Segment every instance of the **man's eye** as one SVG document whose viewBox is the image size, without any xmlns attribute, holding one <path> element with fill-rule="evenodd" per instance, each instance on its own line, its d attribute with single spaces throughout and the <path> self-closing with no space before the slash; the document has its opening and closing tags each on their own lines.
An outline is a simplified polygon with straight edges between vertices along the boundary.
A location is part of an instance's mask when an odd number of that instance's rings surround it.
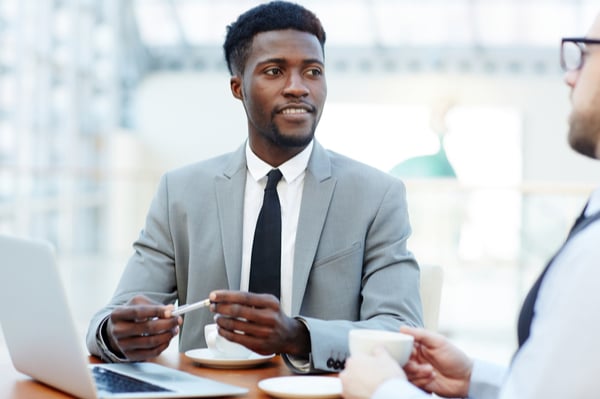
<svg viewBox="0 0 600 399">
<path fill-rule="evenodd" d="M 308 74 L 315 77 L 317 76 L 321 76 L 322 74 L 322 70 L 318 68 L 314 68 L 309 70 L 308 69 Z"/>
<path fill-rule="evenodd" d="M 281 69 L 277 68 L 270 68 L 265 71 L 265 73 L 268 75 L 274 76 L 276 75 L 280 75 L 281 73 Z"/>
</svg>

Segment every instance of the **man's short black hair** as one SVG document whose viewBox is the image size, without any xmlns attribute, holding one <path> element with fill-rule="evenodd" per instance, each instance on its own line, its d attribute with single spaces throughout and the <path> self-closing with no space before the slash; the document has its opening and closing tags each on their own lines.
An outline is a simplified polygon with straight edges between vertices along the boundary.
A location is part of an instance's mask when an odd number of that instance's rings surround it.
<svg viewBox="0 0 600 399">
<path fill-rule="evenodd" d="M 282 1 L 273 1 L 255 7 L 240 15 L 237 20 L 228 26 L 226 37 L 223 47 L 228 69 L 232 75 L 243 70 L 249 54 L 254 36 L 259 33 L 279 30 L 292 29 L 312 34 L 317 37 L 324 52 L 324 47 L 326 36 L 320 21 L 315 14 L 298 4 Z"/>
</svg>

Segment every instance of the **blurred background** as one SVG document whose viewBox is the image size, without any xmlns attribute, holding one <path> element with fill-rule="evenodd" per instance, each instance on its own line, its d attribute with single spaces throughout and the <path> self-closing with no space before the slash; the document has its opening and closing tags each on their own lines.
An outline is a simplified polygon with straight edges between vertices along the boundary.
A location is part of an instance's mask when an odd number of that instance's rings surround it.
<svg viewBox="0 0 600 399">
<path fill-rule="evenodd" d="M 441 264 L 445 274 L 438 328 L 472 355 L 508 363 L 516 345 L 515 325 L 520 304 L 533 280 L 556 250 L 600 177 L 600 167 L 569 150 L 566 140 L 569 94 L 559 67 L 559 45 L 561 36 L 584 36 L 599 9 L 597 0 L 298 0 L 318 15 L 327 30 L 326 65 L 329 95 L 317 136 L 324 146 L 353 157 L 405 180 L 414 232 L 408 244 L 420 263 Z M 0 232 L 49 240 L 55 245 L 68 294 L 82 335 L 93 312 L 108 302 L 140 229 L 160 175 L 170 169 L 238 148 L 246 137 L 245 115 L 240 103 L 232 98 L 221 48 L 227 24 L 260 1 L 233 0 L 0 0 Z"/>
</svg>

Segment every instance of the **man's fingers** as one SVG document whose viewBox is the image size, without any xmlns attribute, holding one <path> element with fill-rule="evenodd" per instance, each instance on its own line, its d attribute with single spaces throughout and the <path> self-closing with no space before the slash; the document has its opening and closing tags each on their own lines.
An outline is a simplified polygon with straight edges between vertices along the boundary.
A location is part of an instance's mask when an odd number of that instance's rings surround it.
<svg viewBox="0 0 600 399">
<path fill-rule="evenodd" d="M 271 319 L 269 323 L 258 323 L 250 321 L 226 317 L 217 317 L 216 322 L 219 327 L 219 331 L 230 332 L 236 334 L 241 334 L 259 338 L 262 339 L 267 339 L 272 335 L 274 330 L 277 326 L 276 320 Z"/>
<path fill-rule="evenodd" d="M 173 305 L 164 305 L 154 301 L 143 295 L 136 295 L 125 304 L 114 309 L 111 313 L 111 318 L 116 321 L 122 320 L 140 322 L 156 318 L 168 318 L 172 317 L 171 313 L 174 308 Z"/>
<path fill-rule="evenodd" d="M 411 383 L 422 389 L 423 389 L 427 392 L 431 392 L 432 390 L 432 384 L 434 381 L 435 376 L 431 376 L 433 377 L 427 378 L 426 378 L 409 379 Z"/>
<path fill-rule="evenodd" d="M 240 291 L 226 291 L 222 290 L 212 292 L 209 297 L 211 300 L 211 311 L 222 316 L 243 322 L 253 323 L 266 326 L 275 326 L 281 310 L 279 301 L 275 296 L 268 294 L 258 294 Z M 237 322 L 237 326 L 233 321 L 227 324 L 223 324 L 219 323 L 221 327 L 233 330 L 244 330 L 248 327 Z"/>
<path fill-rule="evenodd" d="M 130 337 L 139 337 L 156 335 L 171 331 L 175 331 L 179 327 L 178 318 L 163 319 L 153 318 L 148 320 L 136 322 L 128 320 L 124 321 L 111 318 L 109 327 L 112 335 L 117 339 L 122 339 Z"/>
<path fill-rule="evenodd" d="M 249 307 L 279 309 L 279 302 L 277 298 L 270 294 L 259 294 L 242 291 L 218 290 L 213 292 L 208 296 L 212 303 L 211 308 L 214 312 L 215 304 L 220 310 L 221 304 L 237 304 Z"/>
<path fill-rule="evenodd" d="M 232 330 L 244 330 L 248 328 L 248 324 L 255 324 L 271 328 L 275 327 L 277 325 L 280 314 L 279 308 L 275 309 L 267 308 L 260 308 L 250 307 L 238 304 L 219 304 L 216 316 L 217 323 L 222 327 Z M 217 321 L 221 318 L 221 322 Z"/>
<path fill-rule="evenodd" d="M 227 340 L 238 343 L 255 352 L 262 355 L 268 355 L 274 353 L 279 352 L 279 346 L 271 341 L 271 340 L 253 336 L 248 334 L 241 334 L 225 330 L 220 329 L 219 334 L 223 336 Z"/>
<path fill-rule="evenodd" d="M 137 349 L 129 351 L 124 352 L 128 360 L 133 361 L 144 361 L 153 358 L 157 357 L 169 346 L 169 341 L 158 346 L 152 347 L 151 348 Z"/>
<path fill-rule="evenodd" d="M 172 338 L 177 335 L 179 329 L 175 328 L 175 329 L 158 334 L 145 336 L 140 335 L 121 339 L 119 341 L 119 347 L 128 360 L 145 360 L 157 356 L 167 348 Z"/>
<path fill-rule="evenodd" d="M 415 344 L 419 343 L 427 347 L 434 347 L 438 346 L 442 344 L 444 339 L 441 335 L 426 330 L 422 328 L 417 328 L 405 326 L 400 327 L 400 332 L 413 336 L 415 339 Z"/>
<path fill-rule="evenodd" d="M 167 344 L 167 346 L 174 335 L 174 331 L 167 331 L 159 334 L 149 335 L 141 335 L 133 337 L 126 338 L 120 341 L 120 347 L 126 351 L 143 350 L 153 350 L 151 349 Z"/>
<path fill-rule="evenodd" d="M 433 367 L 429 364 L 419 364 L 413 361 L 410 361 L 405 364 L 404 369 L 405 373 L 412 378 L 430 378 L 433 374 Z"/>
<path fill-rule="evenodd" d="M 168 310 L 167 306 L 161 305 L 127 305 L 115 308 L 111 314 L 111 319 L 115 322 L 121 321 L 142 322 L 158 318 L 164 318 L 168 314 Z"/>
</svg>

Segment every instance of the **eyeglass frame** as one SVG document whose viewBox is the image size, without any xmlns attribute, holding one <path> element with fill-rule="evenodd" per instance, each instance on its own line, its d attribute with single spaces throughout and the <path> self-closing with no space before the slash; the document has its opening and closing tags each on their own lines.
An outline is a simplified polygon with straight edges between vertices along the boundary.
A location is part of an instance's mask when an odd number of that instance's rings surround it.
<svg viewBox="0 0 600 399">
<path fill-rule="evenodd" d="M 586 50 L 580 45 L 583 44 L 587 45 L 590 44 L 595 44 L 600 45 L 600 39 L 594 39 L 583 37 L 566 37 L 561 39 L 560 58 L 560 63 L 561 67 L 565 72 L 574 71 L 580 70 L 583 66 L 585 61 Z M 580 61 L 578 66 L 574 68 L 568 68 L 565 61 L 564 50 L 564 46 L 566 42 L 570 43 L 574 43 L 579 49 L 581 53 Z"/>
</svg>

